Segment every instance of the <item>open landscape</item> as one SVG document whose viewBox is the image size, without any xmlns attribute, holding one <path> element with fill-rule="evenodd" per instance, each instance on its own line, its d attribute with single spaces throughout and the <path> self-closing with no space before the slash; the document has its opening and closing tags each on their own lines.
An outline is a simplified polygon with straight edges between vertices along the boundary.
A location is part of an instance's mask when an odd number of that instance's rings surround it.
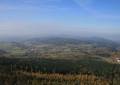
<svg viewBox="0 0 120 85">
<path fill-rule="evenodd" d="M 0 42 L 0 85 L 52 85 L 118 85 L 120 82 L 120 62 L 117 61 L 120 55 L 120 48 L 119 50 L 120 45 L 118 43 L 100 38 L 86 38 L 82 39 L 62 38 L 44 38 L 46 39 L 34 38 L 36 39 L 31 39 L 23 41 L 15 42 Z"/>
</svg>

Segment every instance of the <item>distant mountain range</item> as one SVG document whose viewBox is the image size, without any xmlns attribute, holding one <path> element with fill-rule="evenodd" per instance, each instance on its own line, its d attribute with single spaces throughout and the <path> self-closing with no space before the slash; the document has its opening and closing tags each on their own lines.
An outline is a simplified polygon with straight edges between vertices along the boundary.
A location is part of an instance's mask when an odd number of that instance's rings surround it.
<svg viewBox="0 0 120 85">
<path fill-rule="evenodd" d="M 23 41 L 28 40 L 36 40 L 34 39 L 39 40 L 46 40 L 50 39 L 48 40 L 53 39 L 63 39 L 61 40 L 65 39 L 69 40 L 68 39 L 80 40 L 84 41 L 82 40 L 90 40 L 94 41 L 92 40 L 96 41 L 97 39 L 97 41 L 102 40 L 103 42 L 103 40 L 107 41 L 105 40 L 109 41 L 108 40 L 113 42 L 120 43 L 120 41 L 118 37 L 116 38 L 108 38 L 98 37 L 92 36 L 94 37 L 90 37 L 86 36 L 88 37 L 73 36 L 55 36 L 57 37 L 53 36 L 48 36 L 50 37 L 0 37 L 0 42 L 3 41 L 7 42 L 6 41 L 8 42 L 11 41 L 9 42 L 16 41 L 14 42 L 21 41 L 25 40 Z"/>
<path fill-rule="evenodd" d="M 110 47 L 114 49 L 118 47 L 119 45 L 120 47 L 120 44 L 114 41 L 108 39 L 97 37 L 83 38 L 71 38 L 57 37 L 52 37 L 48 38 L 33 38 L 25 41 L 25 42 L 33 44 L 41 44 L 39 43 L 44 44 L 52 44 L 57 45 L 72 44 L 83 44 L 81 43 L 88 44 L 93 44 L 97 46 L 100 46 L 105 47 L 103 46 L 108 47 Z"/>
</svg>

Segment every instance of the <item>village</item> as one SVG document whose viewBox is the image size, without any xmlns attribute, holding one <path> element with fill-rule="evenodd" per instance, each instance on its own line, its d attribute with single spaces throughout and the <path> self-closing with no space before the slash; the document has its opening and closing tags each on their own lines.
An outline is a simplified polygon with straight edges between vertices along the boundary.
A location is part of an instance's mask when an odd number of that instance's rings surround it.
<svg viewBox="0 0 120 85">
<path fill-rule="evenodd" d="M 112 59 L 114 63 L 120 64 L 120 52 L 116 52 L 112 54 Z"/>
</svg>

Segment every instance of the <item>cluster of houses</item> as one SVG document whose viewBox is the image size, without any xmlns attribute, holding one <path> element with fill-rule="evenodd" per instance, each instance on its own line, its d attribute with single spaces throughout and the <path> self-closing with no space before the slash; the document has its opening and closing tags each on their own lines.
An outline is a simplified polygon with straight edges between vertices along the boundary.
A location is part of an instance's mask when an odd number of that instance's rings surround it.
<svg viewBox="0 0 120 85">
<path fill-rule="evenodd" d="M 120 58 L 116 58 L 116 60 L 119 64 L 120 62 Z"/>
<path fill-rule="evenodd" d="M 120 64 L 120 57 L 116 56 L 112 57 L 113 61 Z"/>
</svg>

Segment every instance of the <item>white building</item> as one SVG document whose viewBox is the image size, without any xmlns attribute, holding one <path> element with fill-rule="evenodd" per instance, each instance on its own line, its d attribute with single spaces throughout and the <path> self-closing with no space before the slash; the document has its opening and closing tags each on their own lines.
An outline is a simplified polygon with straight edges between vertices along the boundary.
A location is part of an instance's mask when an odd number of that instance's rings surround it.
<svg viewBox="0 0 120 85">
<path fill-rule="evenodd" d="M 119 64 L 120 62 L 120 58 L 116 58 L 116 60 Z"/>
</svg>

